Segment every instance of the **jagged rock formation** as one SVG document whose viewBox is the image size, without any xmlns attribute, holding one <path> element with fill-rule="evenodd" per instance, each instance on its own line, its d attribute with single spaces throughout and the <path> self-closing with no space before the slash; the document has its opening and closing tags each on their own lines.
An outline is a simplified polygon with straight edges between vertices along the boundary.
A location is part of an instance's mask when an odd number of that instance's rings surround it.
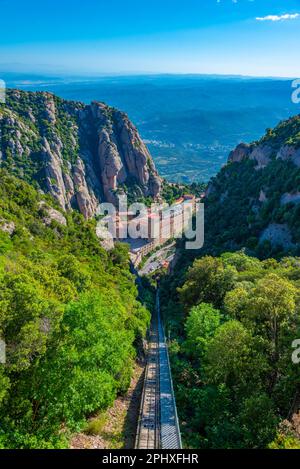
<svg viewBox="0 0 300 469">
<path fill-rule="evenodd" d="M 229 162 L 241 162 L 247 160 L 247 159 L 256 161 L 255 169 L 261 169 L 265 167 L 272 161 L 272 157 L 279 160 L 290 161 L 300 168 L 300 148 L 290 145 L 284 145 L 277 150 L 267 145 L 260 145 L 254 144 L 250 145 L 244 144 L 239 144 L 236 149 L 231 152 L 229 158 Z"/>
<path fill-rule="evenodd" d="M 241 144 L 229 154 L 228 163 L 210 183 L 206 192 L 206 245 L 218 248 L 222 251 L 226 249 L 232 250 L 246 247 L 251 252 L 267 257 L 282 251 L 300 255 L 300 115 L 280 123 L 275 129 L 269 129 L 266 134 L 260 141 L 249 144 Z"/>
<path fill-rule="evenodd" d="M 119 193 L 133 193 L 139 198 L 147 197 L 158 198 L 161 188 L 161 182 L 151 157 L 137 130 L 125 114 L 102 103 L 94 102 L 89 105 L 77 102 L 69 102 L 45 92 L 31 93 L 12 90 L 7 93 L 7 105 L 0 105 L 0 166 L 30 182 L 35 181 L 43 191 L 50 193 L 64 210 L 78 208 L 87 219 L 93 216 L 100 201 L 106 201 L 117 204 Z"/>
</svg>

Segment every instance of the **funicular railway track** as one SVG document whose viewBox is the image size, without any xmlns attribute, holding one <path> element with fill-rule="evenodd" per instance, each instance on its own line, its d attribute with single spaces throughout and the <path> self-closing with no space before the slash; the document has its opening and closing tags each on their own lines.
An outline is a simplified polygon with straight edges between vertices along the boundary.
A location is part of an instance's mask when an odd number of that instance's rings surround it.
<svg viewBox="0 0 300 469">
<path fill-rule="evenodd" d="M 143 389 L 136 442 L 136 449 L 154 449 L 159 447 L 159 374 L 158 351 L 158 335 L 157 318 L 153 317 L 152 319 L 149 336 L 147 358 L 147 363 L 145 371 L 144 385 Z"/>
<path fill-rule="evenodd" d="M 147 361 L 145 372 L 144 384 L 141 402 L 139 419 L 138 423 L 135 447 L 137 449 L 181 449 L 181 439 L 174 394 L 167 347 L 160 317 L 159 294 L 157 292 L 157 298 L 156 311 L 152 318 L 149 334 Z"/>
</svg>

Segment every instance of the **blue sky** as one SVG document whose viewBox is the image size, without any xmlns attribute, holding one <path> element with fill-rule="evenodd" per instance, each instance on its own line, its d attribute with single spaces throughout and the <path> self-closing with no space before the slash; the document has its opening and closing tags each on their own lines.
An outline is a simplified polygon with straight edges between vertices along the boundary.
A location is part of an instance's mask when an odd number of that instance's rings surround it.
<svg viewBox="0 0 300 469">
<path fill-rule="evenodd" d="M 14 0 L 0 0 L 1 23 L 0 36 L 0 69 L 26 71 L 87 74 L 118 73 L 208 73 L 300 77 L 300 0 L 106 0 Z"/>
</svg>

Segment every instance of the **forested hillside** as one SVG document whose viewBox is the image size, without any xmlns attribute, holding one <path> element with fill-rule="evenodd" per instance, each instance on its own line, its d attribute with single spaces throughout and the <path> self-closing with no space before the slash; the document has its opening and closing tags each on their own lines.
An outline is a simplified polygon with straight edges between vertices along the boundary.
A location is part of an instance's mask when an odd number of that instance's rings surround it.
<svg viewBox="0 0 300 469">
<path fill-rule="evenodd" d="M 101 247 L 95 233 L 95 220 L 86 221 L 77 211 L 64 213 L 51 199 L 36 191 L 33 187 L 1 170 L 0 175 L 0 336 L 6 343 L 6 365 L 0 365 L 0 445 L 5 448 L 50 448 L 67 446 L 70 433 L 82 429 L 86 416 L 110 406 L 118 394 L 126 391 L 130 381 L 132 364 L 136 353 L 136 346 L 145 332 L 149 319 L 149 312 L 136 300 L 137 292 L 133 276 L 130 274 L 127 247 L 118 244 L 109 254 Z"/>
<path fill-rule="evenodd" d="M 235 250 L 245 247 L 250 252 L 260 257 L 281 256 L 288 252 L 292 255 L 300 255 L 300 115 L 281 123 L 274 129 L 268 129 L 266 135 L 260 140 L 249 145 L 241 144 L 231 153 L 227 164 L 211 182 L 207 191 L 206 207 L 205 247 L 217 254 L 229 250 Z"/>
<path fill-rule="evenodd" d="M 292 361 L 293 341 L 300 338 L 300 257 L 300 194 L 300 118 L 297 116 L 279 124 L 275 129 L 269 129 L 262 139 L 249 145 L 241 144 L 230 154 L 228 162 L 208 186 L 205 204 L 205 245 L 200 252 L 186 251 L 179 242 L 178 261 L 174 272 L 163 279 L 161 285 L 162 309 L 168 334 L 171 338 L 170 347 L 177 402 L 185 446 L 194 448 L 300 448 L 300 421 L 299 366 Z"/>
<path fill-rule="evenodd" d="M 196 260 L 185 276 L 179 265 L 173 277 L 166 277 L 161 284 L 161 293 L 166 330 L 171 339 L 170 349 L 177 404 L 185 448 L 300 448 L 299 417 L 299 366 L 292 362 L 292 342 L 300 336 L 300 259 L 287 257 L 278 262 L 273 259 L 262 261 L 239 252 L 224 254 L 218 258 L 207 256 Z"/>
</svg>

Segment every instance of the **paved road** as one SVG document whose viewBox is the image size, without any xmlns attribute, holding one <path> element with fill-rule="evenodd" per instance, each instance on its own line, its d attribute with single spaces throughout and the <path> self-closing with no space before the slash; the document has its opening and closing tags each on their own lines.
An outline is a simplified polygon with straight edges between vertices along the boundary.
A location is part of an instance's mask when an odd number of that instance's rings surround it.
<svg viewBox="0 0 300 469">
<path fill-rule="evenodd" d="M 175 242 L 171 244 L 164 247 L 150 256 L 143 267 L 139 270 L 139 275 L 143 276 L 152 273 L 161 268 L 164 261 L 169 261 L 169 262 L 174 258 L 175 252 L 175 247 L 176 243 Z"/>
</svg>

